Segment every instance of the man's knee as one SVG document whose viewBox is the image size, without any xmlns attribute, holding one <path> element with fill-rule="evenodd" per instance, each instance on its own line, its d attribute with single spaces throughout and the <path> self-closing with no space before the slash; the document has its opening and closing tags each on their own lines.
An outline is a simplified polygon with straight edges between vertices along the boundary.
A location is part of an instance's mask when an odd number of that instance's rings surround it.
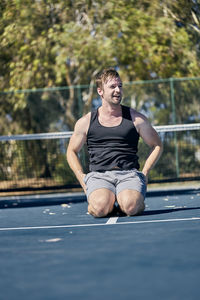
<svg viewBox="0 0 200 300">
<path fill-rule="evenodd" d="M 110 193 L 105 193 L 103 190 L 102 192 L 94 193 L 94 191 L 90 197 L 89 196 L 88 203 L 88 212 L 92 215 L 96 217 L 104 217 L 108 215 L 113 209 L 115 201 L 115 198 L 113 193 L 109 192 Z"/>
<path fill-rule="evenodd" d="M 93 215 L 93 216 L 98 218 L 107 216 L 109 212 L 110 212 L 108 208 L 104 206 L 97 206 L 95 207 L 91 205 L 93 204 L 89 204 L 88 206 L 88 210 L 89 214 Z"/>
<path fill-rule="evenodd" d="M 125 213 L 130 216 L 137 215 L 144 211 L 145 207 L 144 201 L 140 199 L 141 200 L 130 201 L 125 207 Z"/>
<path fill-rule="evenodd" d="M 119 196 L 118 202 L 123 212 L 130 216 L 131 215 L 135 215 L 139 214 L 144 211 L 145 208 L 144 199 L 143 195 L 138 192 L 124 192 L 126 193 L 121 193 L 120 198 Z"/>
</svg>

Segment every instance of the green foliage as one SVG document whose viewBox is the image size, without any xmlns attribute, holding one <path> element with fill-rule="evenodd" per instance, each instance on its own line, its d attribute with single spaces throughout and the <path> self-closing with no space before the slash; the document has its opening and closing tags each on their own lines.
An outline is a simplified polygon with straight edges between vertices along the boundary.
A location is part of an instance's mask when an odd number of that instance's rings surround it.
<svg viewBox="0 0 200 300">
<path fill-rule="evenodd" d="M 9 91 L 67 86 L 65 92 L 58 90 L 52 92 L 45 90 L 40 93 L 24 92 L 0 95 L 0 104 L 1 114 L 0 118 L 1 134 L 36 133 L 46 131 L 73 129 L 75 122 L 80 116 L 80 110 L 84 113 L 90 110 L 92 101 L 96 96 L 93 85 L 95 74 L 104 67 L 111 66 L 119 68 L 122 79 L 126 82 L 131 81 L 178 77 L 192 77 L 199 76 L 200 38 L 200 10 L 198 2 L 183 0 L 179 1 L 137 0 L 124 1 L 120 0 L 73 0 L 45 0 L 38 1 L 2 0 L 0 4 L 0 90 Z M 127 87 L 124 101 L 130 104 L 146 114 L 156 125 L 169 123 L 171 119 L 171 106 L 169 85 L 159 83 L 156 92 L 152 84 Z M 175 96 L 176 106 L 180 114 L 177 122 L 189 122 L 191 116 L 196 120 L 199 116 L 197 112 L 199 107 L 198 83 L 189 84 L 175 84 L 178 92 Z M 47 162 L 47 150 L 43 149 L 44 155 L 44 162 Z M 81 90 L 74 85 L 89 85 Z"/>
<path fill-rule="evenodd" d="M 1 48 L 0 63 L 1 67 L 0 88 L 4 90 L 15 90 L 57 86 L 70 86 L 94 83 L 94 75 L 101 69 L 108 66 L 115 66 L 119 68 L 122 78 L 126 81 L 188 76 L 194 77 L 199 74 L 198 46 L 199 14 L 197 4 L 183 0 L 181 2 L 184 12 L 181 8 L 180 1 L 169 1 L 161 2 L 157 0 L 151 1 L 124 1 L 120 0 L 104 1 L 88 1 L 84 0 L 68 1 L 57 0 L 39 1 L 27 1 L 10 0 L 0 2 L 0 44 Z M 69 91 L 68 98 L 64 99 L 62 94 L 57 93 L 58 102 L 65 114 L 64 121 L 71 130 L 77 118 L 77 106 L 74 102 L 75 91 L 73 87 Z M 6 106 L 10 104 L 10 111 L 21 111 L 21 116 L 26 112 L 28 103 L 25 96 L 21 95 L 13 95 L 12 103 L 0 103 L 2 111 L 6 112 Z M 85 112 L 89 109 L 92 99 L 91 91 L 84 90 L 85 97 L 83 111 Z M 29 131 L 27 127 L 20 124 L 21 131 Z M 4 122 L 5 118 L 0 122 Z"/>
</svg>

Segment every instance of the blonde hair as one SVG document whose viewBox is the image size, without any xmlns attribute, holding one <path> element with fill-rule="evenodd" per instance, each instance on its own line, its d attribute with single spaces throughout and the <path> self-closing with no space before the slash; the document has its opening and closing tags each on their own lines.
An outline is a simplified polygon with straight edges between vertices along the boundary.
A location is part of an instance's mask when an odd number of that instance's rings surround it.
<svg viewBox="0 0 200 300">
<path fill-rule="evenodd" d="M 107 82 L 109 80 L 107 79 L 120 78 L 119 73 L 113 68 L 108 68 L 106 69 L 105 69 L 100 72 L 96 75 L 96 87 L 102 89 L 103 89 L 103 84 Z"/>
</svg>

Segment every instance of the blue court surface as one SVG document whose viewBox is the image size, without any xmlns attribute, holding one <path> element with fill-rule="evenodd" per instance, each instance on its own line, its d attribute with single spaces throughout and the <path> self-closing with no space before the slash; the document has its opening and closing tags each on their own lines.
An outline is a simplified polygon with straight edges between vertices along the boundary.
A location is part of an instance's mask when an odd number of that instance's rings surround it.
<svg viewBox="0 0 200 300">
<path fill-rule="evenodd" d="M 140 299 L 195 300 L 200 299 L 200 188 L 192 189 L 170 191 L 149 191 L 146 200 L 146 210 L 142 215 L 131 217 L 124 216 L 116 210 L 113 214 L 106 218 L 97 219 L 87 213 L 87 203 L 83 194 L 57 194 L 37 196 L 11 197 L 0 197 L 0 296 L 2 300 L 34 299 L 50 300 L 63 299 L 76 300 L 129 299 Z"/>
</svg>

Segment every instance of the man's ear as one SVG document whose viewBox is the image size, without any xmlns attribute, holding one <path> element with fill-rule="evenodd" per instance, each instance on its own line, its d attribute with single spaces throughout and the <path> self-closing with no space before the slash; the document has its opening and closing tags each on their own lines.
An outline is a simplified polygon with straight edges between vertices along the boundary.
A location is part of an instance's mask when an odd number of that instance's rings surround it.
<svg viewBox="0 0 200 300">
<path fill-rule="evenodd" d="M 102 89 L 98 87 L 97 90 L 98 93 L 101 97 L 103 94 L 103 90 Z"/>
</svg>

